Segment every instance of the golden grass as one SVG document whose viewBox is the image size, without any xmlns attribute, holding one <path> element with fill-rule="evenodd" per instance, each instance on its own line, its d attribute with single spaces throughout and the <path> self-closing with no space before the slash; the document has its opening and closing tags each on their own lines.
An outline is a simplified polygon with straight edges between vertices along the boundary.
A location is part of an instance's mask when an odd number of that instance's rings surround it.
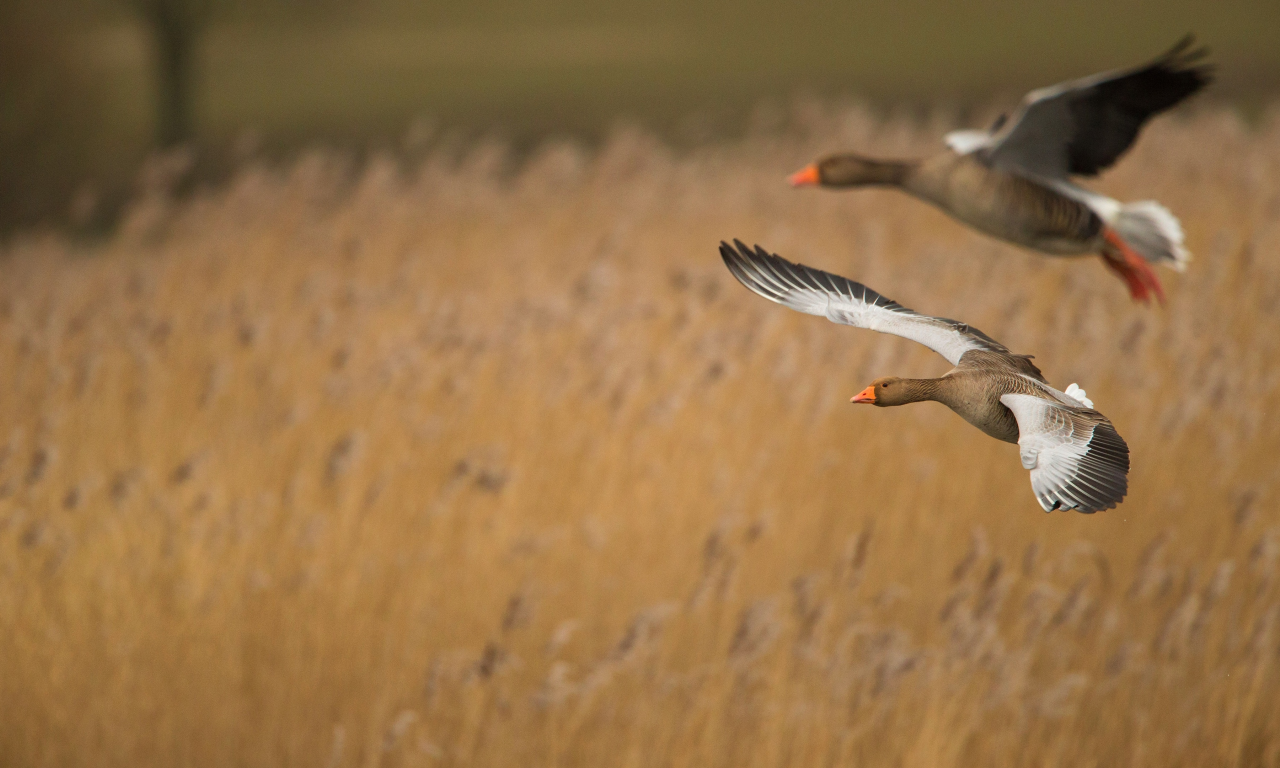
<svg viewBox="0 0 1280 768">
<path fill-rule="evenodd" d="M 896 194 L 793 192 L 783 177 L 821 151 L 848 146 L 901 155 L 933 146 L 948 116 L 915 122 L 808 103 L 786 116 L 762 114 L 746 140 L 677 154 L 639 132 L 620 130 L 598 153 L 552 144 L 514 171 L 500 145 L 443 148 L 408 169 L 386 157 L 358 169 L 342 156 L 316 151 L 284 169 L 248 165 L 227 188 L 176 204 L 158 191 L 139 201 L 119 235 L 94 248 L 35 233 L 10 242 L 0 263 L 0 456 L 0 755 L 11 765 L 474 765 L 623 766 L 1280 765 L 1280 517 L 1276 513 L 1280 448 L 1280 119 L 1248 129 L 1226 111 L 1162 119 L 1100 187 L 1122 198 L 1158 197 L 1180 215 L 1197 259 L 1185 276 L 1164 273 L 1171 300 L 1164 310 L 1135 307 L 1097 261 L 1050 261 L 983 238 Z M 937 405 L 879 411 L 845 402 L 876 375 L 937 375 L 946 364 L 913 344 L 791 313 L 743 291 L 717 260 L 716 241 L 734 236 L 854 277 L 918 310 L 965 319 L 1037 361 L 1054 383 L 1080 382 L 1128 440 L 1134 457 L 1129 500 L 1099 516 L 1039 512 L 1014 446 L 992 441 Z"/>
</svg>

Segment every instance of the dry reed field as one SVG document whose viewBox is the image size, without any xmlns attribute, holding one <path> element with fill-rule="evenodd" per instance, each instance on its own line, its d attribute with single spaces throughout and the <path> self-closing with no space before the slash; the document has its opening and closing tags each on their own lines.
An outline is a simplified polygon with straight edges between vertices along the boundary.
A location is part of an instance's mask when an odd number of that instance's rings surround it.
<svg viewBox="0 0 1280 768">
<path fill-rule="evenodd" d="M 900 156 L 934 147 L 953 114 L 879 116 L 856 106 L 802 103 L 755 113 L 745 138 L 676 152 L 641 131 L 622 128 L 596 150 L 555 141 L 517 161 L 501 143 L 440 139 L 424 157 L 379 156 L 362 163 L 319 149 L 282 166 L 249 161 L 227 186 L 176 201 L 157 166 L 119 233 L 96 245 L 33 232 L 10 240 L 0 262 L 0 650 L 0 763 L 27 766 L 1148 766 L 1280 766 L 1280 112 L 1247 124 L 1228 110 L 1207 108 L 1156 120 L 1130 156 L 1096 186 L 1123 199 L 1159 198 L 1181 217 L 1195 261 L 1184 276 L 1162 271 L 1171 300 L 1164 309 L 1136 307 L 1098 261 L 1049 260 L 985 238 L 896 193 L 792 191 L 784 176 L 823 151 L 847 148 Z M 938 405 L 873 410 L 846 401 L 878 375 L 938 376 L 947 364 L 913 343 L 799 315 L 748 294 L 719 263 L 717 241 L 734 237 L 857 279 L 912 308 L 969 322 L 1036 361 L 1056 386 L 1079 382 L 1132 446 L 1131 495 L 1118 509 L 1092 516 L 1040 512 L 1015 447 L 989 439 Z"/>
</svg>

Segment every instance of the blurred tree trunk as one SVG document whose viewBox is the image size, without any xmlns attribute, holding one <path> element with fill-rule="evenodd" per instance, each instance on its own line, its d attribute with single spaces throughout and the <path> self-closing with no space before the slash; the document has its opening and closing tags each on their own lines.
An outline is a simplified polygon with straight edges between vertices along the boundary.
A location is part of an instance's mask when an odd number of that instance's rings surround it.
<svg viewBox="0 0 1280 768">
<path fill-rule="evenodd" d="M 193 137 L 194 74 L 196 48 L 208 18 L 209 0 L 132 0 L 132 4 L 149 28 L 152 39 L 154 63 L 156 68 L 157 140 L 161 147 L 170 147 L 187 142 Z"/>
</svg>

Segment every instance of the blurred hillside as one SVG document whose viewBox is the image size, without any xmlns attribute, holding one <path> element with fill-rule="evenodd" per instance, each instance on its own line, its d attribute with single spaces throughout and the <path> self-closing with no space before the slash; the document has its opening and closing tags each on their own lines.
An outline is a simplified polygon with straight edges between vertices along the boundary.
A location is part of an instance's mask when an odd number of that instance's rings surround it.
<svg viewBox="0 0 1280 768">
<path fill-rule="evenodd" d="M 208 165 L 227 164 L 249 151 L 280 152 L 318 140 L 355 147 L 406 143 L 417 149 L 452 131 L 501 134 L 521 143 L 556 133 L 596 139 L 620 120 L 641 123 L 676 141 L 700 141 L 729 131 L 753 103 L 789 99 L 794 93 L 851 94 L 894 105 L 941 101 L 960 109 L 998 97 L 1010 101 L 1028 87 L 1144 60 L 1192 30 L 1213 49 L 1222 71 L 1217 96 L 1248 105 L 1280 89 L 1280 4 L 1259 1 L 1139 3 L 1091 1 L 1043 6 L 1000 0 L 960 4 L 929 0 L 894 3 L 850 2 L 627 2 L 602 4 L 573 0 L 526 4 L 497 0 L 421 4 L 398 0 L 339 2 L 209 0 L 210 24 L 197 49 L 195 98 L 196 141 Z M 122 193 L 153 142 L 155 94 L 148 33 L 125 0 L 10 1 L 0 13 L 0 223 L 66 217 L 73 206 L 90 219 L 95 199 Z"/>
</svg>

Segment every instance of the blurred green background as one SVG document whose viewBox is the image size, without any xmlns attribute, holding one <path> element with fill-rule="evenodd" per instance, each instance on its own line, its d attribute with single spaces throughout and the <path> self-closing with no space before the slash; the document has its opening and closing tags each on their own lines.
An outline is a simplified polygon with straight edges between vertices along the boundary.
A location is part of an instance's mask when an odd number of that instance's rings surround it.
<svg viewBox="0 0 1280 768">
<path fill-rule="evenodd" d="M 1211 97 L 1255 109 L 1280 91 L 1280 1 L 1251 0 L 1149 2 L 1092 0 L 1068 3 L 920 0 L 892 2 L 661 0 L 600 3 L 577 0 L 414 3 L 407 0 L 174 0 L 196 7 L 200 21 L 192 43 L 191 143 L 204 156 L 229 158 L 248 151 L 277 154 L 316 141 L 361 147 L 399 145 L 446 134 L 496 133 L 526 145 L 552 133 L 593 140 L 621 120 L 646 125 L 677 142 L 701 141 L 733 130 L 754 105 L 804 94 L 851 96 L 881 105 L 988 104 L 996 97 L 1012 101 L 1026 88 L 1145 60 L 1191 31 L 1212 48 L 1221 75 Z M 157 143 L 157 56 L 147 6 L 164 0 L 0 1 L 0 226 L 64 220 L 76 206 L 126 192 L 140 162 Z"/>
</svg>

